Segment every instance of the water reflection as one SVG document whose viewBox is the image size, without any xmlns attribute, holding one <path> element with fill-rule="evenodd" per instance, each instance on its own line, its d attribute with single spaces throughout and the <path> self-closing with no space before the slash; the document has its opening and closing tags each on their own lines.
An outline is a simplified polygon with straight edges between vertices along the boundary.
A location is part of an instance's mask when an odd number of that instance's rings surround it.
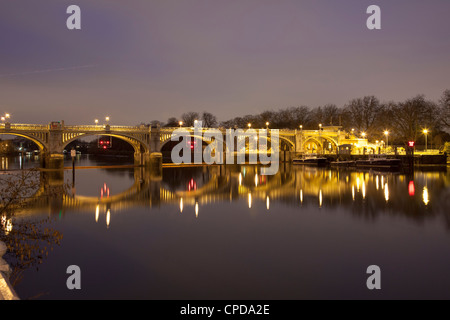
<svg viewBox="0 0 450 320">
<path fill-rule="evenodd" d="M 258 166 L 221 166 L 182 168 L 165 168 L 161 177 L 153 177 L 145 168 L 126 169 L 132 181 L 131 185 L 122 187 L 124 191 L 117 193 L 111 192 L 110 183 L 103 183 L 98 196 L 83 196 L 83 187 L 77 186 L 77 194 L 69 190 L 63 194 L 55 194 L 53 199 L 34 198 L 26 212 L 42 212 L 46 210 L 55 213 L 70 211 L 89 211 L 95 214 L 95 221 L 98 222 L 101 214 L 106 214 L 106 226 L 110 226 L 112 212 L 120 213 L 134 207 L 149 207 L 165 205 L 177 205 L 181 214 L 188 207 L 193 208 L 197 218 L 201 207 L 208 204 L 233 201 L 245 198 L 249 209 L 261 202 L 269 212 L 274 202 L 279 202 L 289 205 L 332 209 L 343 208 L 353 215 L 372 219 L 383 214 L 401 214 L 418 221 L 431 217 L 441 215 L 450 227 L 449 206 L 448 202 L 450 191 L 450 178 L 447 170 L 436 172 L 417 172 L 413 175 L 377 172 L 359 172 L 355 171 L 288 166 L 282 167 L 275 176 L 260 175 Z M 77 177 L 77 184 L 83 184 L 83 179 L 92 184 L 96 178 L 95 170 L 83 177 Z M 44 187 L 53 187 L 65 181 L 55 180 L 51 181 L 43 174 Z M 423 191 L 420 195 L 415 192 L 416 188 Z M 112 170 L 108 170 L 107 174 L 115 174 Z M 211 211 L 205 210 L 205 215 Z"/>
</svg>

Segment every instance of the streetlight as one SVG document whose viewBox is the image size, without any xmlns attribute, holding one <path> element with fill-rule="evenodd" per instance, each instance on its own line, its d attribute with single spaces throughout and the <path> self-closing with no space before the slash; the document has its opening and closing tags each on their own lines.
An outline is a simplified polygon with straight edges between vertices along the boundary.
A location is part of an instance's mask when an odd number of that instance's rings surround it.
<svg viewBox="0 0 450 320">
<path fill-rule="evenodd" d="M 252 125 L 250 124 L 252 123 L 248 123 L 248 128 L 251 128 Z"/>
<path fill-rule="evenodd" d="M 5 116 L 6 119 L 9 119 L 10 118 L 10 114 L 8 113 L 6 113 Z"/>
<path fill-rule="evenodd" d="M 361 133 L 361 134 L 364 139 L 366 137 L 366 133 L 364 132 Z"/>
<path fill-rule="evenodd" d="M 4 123 L 6 119 L 4 119 L 6 118 L 2 116 L 1 119 L 2 122 Z"/>
<path fill-rule="evenodd" d="M 110 122 L 110 118 L 108 115 L 105 119 L 108 125 L 109 120 Z"/>
<path fill-rule="evenodd" d="M 426 129 L 424 129 L 423 132 L 425 135 L 425 144 L 426 144 L 425 148 L 425 152 L 427 152 L 427 138 L 428 130 Z"/>
<path fill-rule="evenodd" d="M 385 129 L 384 134 L 386 137 L 386 143 L 385 152 L 387 152 L 388 144 L 388 138 L 389 132 L 390 131 L 386 130 Z"/>
<path fill-rule="evenodd" d="M 182 127 L 183 123 L 183 121 L 179 121 L 179 123 L 180 129 Z"/>
<path fill-rule="evenodd" d="M 268 130 L 269 124 L 269 122 L 266 122 L 266 126 Z"/>
<path fill-rule="evenodd" d="M 99 121 L 100 120 L 96 119 L 94 120 L 96 127 L 98 125 Z"/>
</svg>

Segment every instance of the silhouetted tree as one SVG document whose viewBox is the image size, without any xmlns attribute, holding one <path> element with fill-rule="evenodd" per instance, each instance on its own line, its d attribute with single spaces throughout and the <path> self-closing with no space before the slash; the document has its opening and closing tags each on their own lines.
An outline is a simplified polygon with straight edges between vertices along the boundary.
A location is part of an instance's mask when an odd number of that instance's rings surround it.
<svg viewBox="0 0 450 320">
<path fill-rule="evenodd" d="M 174 117 L 170 117 L 167 121 L 167 123 L 163 126 L 166 127 L 175 127 L 179 126 L 179 121 L 178 119 Z"/>
<path fill-rule="evenodd" d="M 202 122 L 203 127 L 210 128 L 216 127 L 217 125 L 217 117 L 212 114 L 207 112 L 203 112 L 202 114 L 202 118 L 203 124 Z"/>
<path fill-rule="evenodd" d="M 442 123 L 445 127 L 450 128 L 450 90 L 445 90 L 439 102 L 440 111 L 441 119 Z"/>
<path fill-rule="evenodd" d="M 184 125 L 190 127 L 194 126 L 194 121 L 199 119 L 199 114 L 196 112 L 186 112 L 188 113 L 183 113 L 181 117 Z"/>
</svg>

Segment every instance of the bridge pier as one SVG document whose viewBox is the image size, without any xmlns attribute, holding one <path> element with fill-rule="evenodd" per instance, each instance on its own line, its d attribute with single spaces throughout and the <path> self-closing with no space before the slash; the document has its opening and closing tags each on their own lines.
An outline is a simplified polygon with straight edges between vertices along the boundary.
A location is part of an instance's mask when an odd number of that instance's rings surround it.
<svg viewBox="0 0 450 320">
<path fill-rule="evenodd" d="M 61 152 L 61 154 L 57 153 L 52 154 L 46 153 L 42 153 L 41 155 L 40 162 L 41 168 L 53 170 L 63 170 L 64 166 L 64 156 Z"/>
</svg>

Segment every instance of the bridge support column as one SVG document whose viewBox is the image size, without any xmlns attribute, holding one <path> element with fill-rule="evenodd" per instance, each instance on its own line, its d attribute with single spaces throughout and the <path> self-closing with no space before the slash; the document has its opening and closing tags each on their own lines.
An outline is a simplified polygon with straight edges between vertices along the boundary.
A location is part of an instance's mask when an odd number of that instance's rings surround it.
<svg viewBox="0 0 450 320">
<path fill-rule="evenodd" d="M 41 167 L 45 169 L 58 170 L 62 170 L 64 167 L 64 156 L 63 154 L 55 153 L 57 154 L 43 153 L 45 154 L 41 154 Z"/>
<path fill-rule="evenodd" d="M 154 152 L 150 154 L 149 153 L 148 162 L 145 164 L 149 167 L 151 176 L 154 177 L 158 177 L 162 176 L 162 153 L 158 152 Z"/>
</svg>

